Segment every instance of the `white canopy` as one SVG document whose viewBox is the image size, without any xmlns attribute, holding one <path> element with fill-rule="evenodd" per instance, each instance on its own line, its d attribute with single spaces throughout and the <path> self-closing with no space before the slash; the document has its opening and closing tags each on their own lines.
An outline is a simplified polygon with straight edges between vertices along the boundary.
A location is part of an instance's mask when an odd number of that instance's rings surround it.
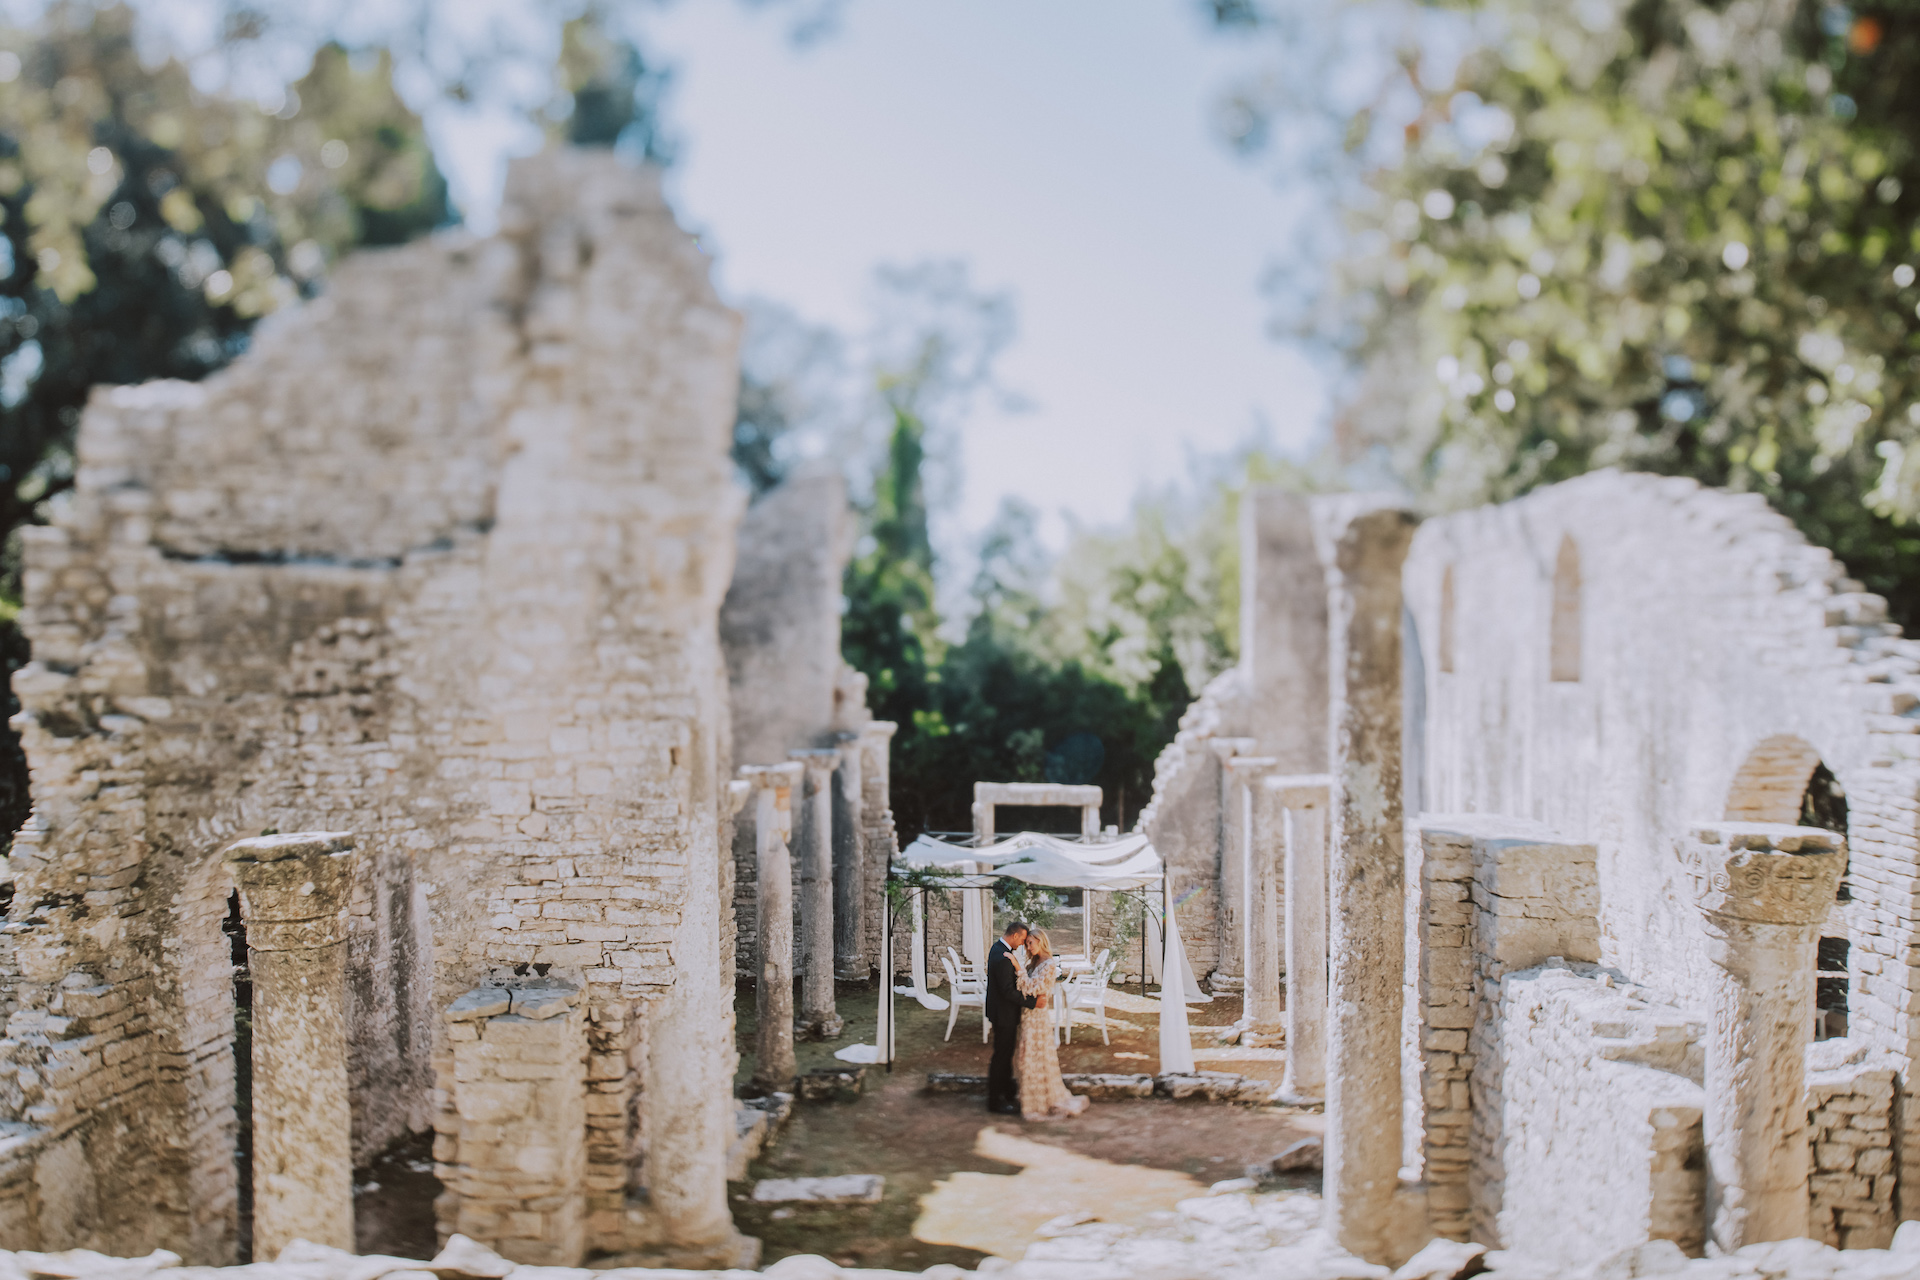
<svg viewBox="0 0 1920 1280">
<path fill-rule="evenodd" d="M 898 865 L 916 869 L 939 869 L 998 878 L 1003 876 L 1049 888 L 1083 888 L 1099 890 L 1136 890 L 1160 885 L 1164 874 L 1163 862 L 1144 834 L 1133 834 L 1102 843 L 1091 843 L 1026 831 L 983 846 L 946 841 L 924 833 L 898 855 Z"/>
</svg>

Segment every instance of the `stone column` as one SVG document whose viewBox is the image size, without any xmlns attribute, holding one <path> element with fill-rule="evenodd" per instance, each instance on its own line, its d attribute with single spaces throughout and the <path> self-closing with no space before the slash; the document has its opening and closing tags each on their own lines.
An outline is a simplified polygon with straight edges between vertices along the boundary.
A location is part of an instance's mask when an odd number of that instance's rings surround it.
<svg viewBox="0 0 1920 1280">
<path fill-rule="evenodd" d="M 1267 907 L 1259 901 L 1255 865 L 1262 853 L 1255 844 L 1266 833 L 1260 825 L 1261 805 L 1257 795 L 1259 781 L 1273 771 L 1276 763 L 1270 756 L 1238 755 L 1223 760 L 1224 789 L 1227 797 L 1222 819 L 1232 822 L 1236 838 L 1226 846 L 1234 855 L 1233 879 L 1238 889 L 1234 912 L 1238 934 L 1221 942 L 1234 948 L 1245 997 L 1245 1015 L 1255 1017 L 1256 987 L 1260 987 L 1271 1006 L 1263 1015 L 1268 1028 L 1263 1035 L 1278 1036 L 1280 1011 L 1280 960 L 1277 943 L 1259 957 L 1271 972 L 1262 975 L 1255 970 L 1260 922 Z M 1226 895 L 1226 877 L 1223 873 L 1223 899 Z M 1278 884 L 1269 886 L 1278 894 Z"/>
<path fill-rule="evenodd" d="M 865 823 L 863 774 L 864 754 L 860 747 L 861 733 L 847 732 L 840 734 L 843 744 L 833 781 L 831 822 L 834 946 L 836 976 L 842 980 L 865 982 L 870 971 L 865 945 L 868 890 L 864 856 Z"/>
<path fill-rule="evenodd" d="M 657 1259 L 671 1266 L 736 1266 L 742 1264 L 744 1241 L 734 1227 L 727 1198 L 728 1150 L 738 1134 L 732 1084 L 738 1065 L 731 1014 L 733 990 L 722 986 L 720 869 L 725 859 L 718 839 L 732 799 L 720 792 L 711 736 L 702 730 L 694 735 L 689 800 L 695 819 L 689 834 L 687 887 L 674 937 L 675 972 L 672 987 L 655 1001 L 645 1065 L 644 1113 L 648 1204 L 662 1240 Z M 601 1105 L 625 1100 L 598 1096 L 593 1101 Z"/>
<path fill-rule="evenodd" d="M 862 841 L 864 876 L 868 903 L 874 903 L 882 890 L 891 862 L 897 851 L 890 800 L 890 743 L 897 730 L 895 722 L 870 721 L 860 729 L 859 750 L 862 757 L 861 772 L 864 792 Z M 878 956 L 881 926 L 880 911 L 869 911 L 866 921 L 866 944 L 871 954 Z M 882 982 L 891 982 L 891 975 L 882 975 Z"/>
<path fill-rule="evenodd" d="M 1405 512 L 1383 508 L 1354 516 L 1333 532 L 1331 563 L 1327 570 L 1331 725 L 1330 1004 L 1324 1192 L 1327 1228 L 1341 1247 L 1373 1263 L 1395 1264 L 1396 1202 L 1402 1156 L 1401 1028 L 1405 955 L 1402 783 L 1402 566 L 1417 521 Z"/>
<path fill-rule="evenodd" d="M 292 1240 L 302 1239 L 350 1251 L 355 1248 L 345 1005 L 346 933 L 353 864 L 353 837 L 345 833 L 304 833 L 244 839 L 227 848 L 224 856 L 237 883 L 248 941 L 253 992 L 252 1011 L 254 1254 L 271 1259 Z"/>
<path fill-rule="evenodd" d="M 1771 824 L 1715 823 L 1696 826 L 1682 845 L 1683 863 L 1704 918 L 1712 966 L 1711 1028 L 1706 1049 L 1704 1137 L 1708 1163 L 1708 1208 L 1711 1237 L 1722 1251 L 1807 1234 L 1809 1216 L 1809 1150 L 1804 1095 L 1806 1046 L 1811 1042 L 1818 932 L 1830 909 L 1846 860 L 1844 837 L 1824 830 Z"/>
<path fill-rule="evenodd" d="M 1285 1100 L 1324 1100 L 1326 1083 L 1327 938 L 1326 857 L 1326 824 L 1330 787 L 1328 775 L 1296 775 L 1265 778 L 1263 788 L 1280 811 L 1284 869 L 1284 940 L 1286 961 L 1285 1068 L 1279 1097 Z"/>
<path fill-rule="evenodd" d="M 1245 799 L 1238 791 L 1227 762 L 1253 751 L 1257 742 L 1251 738 L 1212 738 L 1207 743 L 1220 765 L 1218 836 L 1218 958 L 1210 982 L 1215 991 L 1241 991 L 1244 986 L 1245 838 Z"/>
<path fill-rule="evenodd" d="M 791 859 L 787 842 L 791 828 L 792 793 L 801 783 L 803 768 L 798 762 L 742 769 L 742 775 L 754 788 L 756 872 L 756 1046 L 752 1086 L 761 1093 L 791 1091 L 797 1072 L 794 1044 L 794 939 Z"/>
<path fill-rule="evenodd" d="M 799 866 L 800 944 L 799 948 L 800 988 L 798 1026 L 808 1038 L 833 1039 L 840 1034 L 845 1022 L 836 1013 L 833 848 L 833 776 L 842 754 L 835 748 L 789 752 L 791 759 L 802 764 L 806 772 L 794 837 Z"/>
<path fill-rule="evenodd" d="M 1246 779 L 1248 792 L 1247 945 L 1245 968 L 1245 1029 L 1240 1043 L 1253 1047 L 1270 1047 L 1285 1043 L 1282 992 L 1284 909 L 1284 807 L 1271 787 L 1270 769 Z"/>
<path fill-rule="evenodd" d="M 579 987 L 557 979 L 518 979 L 505 986 L 483 986 L 463 994 L 446 1010 L 455 1076 L 453 1103 L 458 1117 L 457 1148 L 448 1168 L 440 1232 L 464 1234 L 516 1262 L 539 1266 L 578 1266 L 587 1253 L 587 1033 Z"/>
</svg>

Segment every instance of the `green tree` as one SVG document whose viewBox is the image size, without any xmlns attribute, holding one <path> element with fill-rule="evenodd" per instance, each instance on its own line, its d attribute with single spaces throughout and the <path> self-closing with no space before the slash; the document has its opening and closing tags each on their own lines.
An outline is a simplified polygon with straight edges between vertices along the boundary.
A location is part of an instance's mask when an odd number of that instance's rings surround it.
<svg viewBox="0 0 1920 1280">
<path fill-rule="evenodd" d="M 351 57 L 337 45 L 320 48 L 307 75 L 289 87 L 280 110 L 200 93 L 179 61 L 148 65 L 138 55 L 131 11 L 60 3 L 32 30 L 0 30 L 0 540 L 37 517 L 42 505 L 72 483 L 74 428 L 92 386 L 204 376 L 239 354 L 257 318 L 310 290 L 330 259 L 354 243 L 396 243 L 450 219 L 445 188 L 414 117 L 393 92 L 385 56 Z M 0 735 L 0 826 L 10 833 L 25 818 L 27 803 L 25 764 L 13 734 Z M 13 620 L 18 588 L 10 572 L 0 584 L 0 648 L 9 674 L 27 657 Z"/>
<path fill-rule="evenodd" d="M 1150 795 L 1153 764 L 1189 700 L 1177 663 L 1162 663 L 1136 688 L 1046 647 L 1052 566 L 1038 539 L 1035 513 L 1019 504 L 1007 504 L 981 539 L 979 565 L 966 596 L 966 624 L 957 636 L 942 626 L 928 478 L 945 436 L 959 429 L 973 394 L 992 386 L 992 362 L 1012 334 L 1011 307 L 1002 299 L 977 294 L 954 263 L 883 273 L 879 332 L 868 346 L 877 407 L 886 424 L 862 514 L 862 537 L 846 576 L 841 648 L 847 661 L 867 675 L 874 714 L 901 725 L 893 747 L 894 812 L 903 833 L 967 829 L 975 780 L 1092 782 L 1104 786 L 1108 822 L 1130 821 Z"/>
<path fill-rule="evenodd" d="M 1346 137 L 1370 180 L 1347 208 L 1351 236 L 1316 331 L 1366 367 L 1366 378 L 1335 433 L 1342 462 L 1382 464 L 1441 508 L 1499 499 L 1603 465 L 1670 473 L 1761 494 L 1889 600 L 1898 621 L 1920 622 L 1920 297 L 1920 159 L 1912 143 L 1920 111 L 1911 71 L 1920 52 L 1920 16 L 1909 7 L 1681 0 L 1551 0 L 1497 5 L 1449 21 L 1468 55 L 1453 61 L 1416 42 L 1400 46 L 1375 97 L 1349 114 Z M 1376 163 L 1387 127 L 1398 131 L 1399 153 Z M 1393 117 L 1379 105 L 1398 99 L 1412 107 Z"/>
</svg>

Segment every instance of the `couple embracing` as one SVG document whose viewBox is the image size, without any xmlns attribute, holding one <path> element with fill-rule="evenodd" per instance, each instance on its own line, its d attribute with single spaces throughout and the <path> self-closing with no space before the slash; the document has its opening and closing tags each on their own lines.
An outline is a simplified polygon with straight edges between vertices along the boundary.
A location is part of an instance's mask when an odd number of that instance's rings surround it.
<svg viewBox="0 0 1920 1280">
<path fill-rule="evenodd" d="M 991 947 L 987 967 L 985 1014 L 993 1029 L 993 1048 L 988 1080 L 988 1110 L 1000 1114 L 1019 1115 L 1030 1121 L 1077 1115 L 1087 1107 L 1088 1099 L 1068 1093 L 1061 1075 L 1054 1024 L 1046 1012 L 1059 998 L 1060 968 L 1045 934 L 1016 919 L 1008 923 L 1000 940 Z"/>
</svg>

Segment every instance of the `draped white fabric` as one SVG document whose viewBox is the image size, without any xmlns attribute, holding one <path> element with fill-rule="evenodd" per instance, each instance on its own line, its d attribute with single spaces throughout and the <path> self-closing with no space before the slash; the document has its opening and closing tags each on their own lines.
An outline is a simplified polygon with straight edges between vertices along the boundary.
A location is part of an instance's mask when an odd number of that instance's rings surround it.
<svg viewBox="0 0 1920 1280">
<path fill-rule="evenodd" d="M 903 870 L 951 872 L 955 880 L 934 886 L 958 889 L 963 903 L 963 952 L 983 968 L 990 929 L 991 884 L 1003 876 L 1046 888 L 1109 891 L 1161 890 L 1165 879 L 1165 865 L 1145 835 L 1134 834 L 1095 844 L 1038 833 L 1015 833 L 982 848 L 922 834 L 897 856 L 895 866 Z M 1151 905 L 1146 913 L 1149 962 L 1154 979 L 1161 981 L 1160 1070 L 1189 1073 L 1194 1070 L 1186 1003 L 1211 999 L 1200 990 L 1188 963 L 1169 901 L 1164 924 Z M 913 948 L 916 958 L 925 946 L 925 920 L 915 893 Z M 924 972 L 915 972 L 915 987 L 898 989 L 930 1005 L 939 999 L 926 992 Z M 883 998 L 890 999 L 895 990 L 889 986 Z M 1083 929 L 1092 915 L 1083 916 Z"/>
<path fill-rule="evenodd" d="M 1160 1006 L 1159 1041 L 1159 1066 L 1162 1073 L 1193 1073 L 1195 1068 L 1186 1003 L 1182 996 L 1191 980 L 1172 905 L 1169 901 L 1165 922 L 1166 945 Z"/>
<path fill-rule="evenodd" d="M 986 847 L 969 847 L 922 835 L 899 854 L 898 864 L 911 868 L 994 873 L 1044 887 L 1127 890 L 1158 886 L 1164 870 L 1161 860 L 1145 835 L 1135 834 L 1108 842 L 1091 844 L 1038 833 L 1013 834 Z"/>
</svg>

